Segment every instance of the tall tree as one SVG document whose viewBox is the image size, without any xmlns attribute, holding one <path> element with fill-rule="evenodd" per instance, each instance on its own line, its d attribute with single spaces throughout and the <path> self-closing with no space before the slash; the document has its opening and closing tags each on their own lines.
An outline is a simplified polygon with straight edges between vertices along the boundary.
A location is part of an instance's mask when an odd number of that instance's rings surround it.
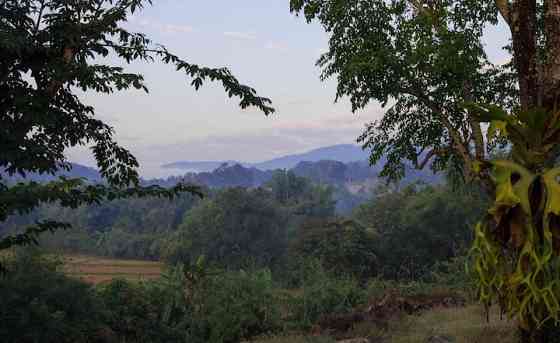
<svg viewBox="0 0 560 343">
<path fill-rule="evenodd" d="M 256 266 L 263 267 L 273 266 L 282 256 L 287 244 L 287 234 L 285 224 L 287 220 L 285 213 L 278 207 L 271 193 L 262 189 L 251 190 L 239 187 L 220 190 L 213 199 L 208 198 L 185 214 L 184 220 L 177 233 L 170 241 L 167 257 L 168 261 L 174 263 L 178 262 L 187 263 L 193 262 L 201 256 L 205 256 L 209 261 L 230 269 L 242 268 L 252 263 Z"/>
<path fill-rule="evenodd" d="M 509 314 L 518 318 L 527 341 L 547 341 L 542 326 L 560 322 L 560 279 L 556 272 L 560 251 L 560 230 L 558 226 L 560 186 L 557 180 L 560 171 L 553 169 L 560 141 L 559 101 L 560 91 L 560 0 L 496 0 L 492 1 L 412 0 L 291 0 L 291 10 L 305 15 L 308 21 L 317 19 L 330 35 L 329 50 L 317 62 L 323 69 L 323 78 L 337 76 L 339 97 L 349 95 L 354 111 L 362 108 L 372 101 L 377 101 L 388 107 L 382 119 L 369 125 L 360 139 L 372 152 L 372 163 L 386 155 L 388 160 L 382 173 L 398 179 L 404 172 L 403 160 L 409 160 L 418 167 L 429 165 L 436 170 L 452 165 L 458 166 L 468 180 L 481 179 L 489 193 L 496 196 L 496 201 L 476 230 L 475 253 L 482 300 L 487 303 L 497 300 Z M 511 63 L 496 66 L 487 58 L 482 41 L 484 26 L 497 23 L 501 18 L 511 35 L 511 43 L 506 48 L 512 55 Z M 510 160 L 492 161 L 488 155 L 497 144 L 505 144 L 511 151 Z"/>
<path fill-rule="evenodd" d="M 148 91 L 142 75 L 127 72 L 116 64 L 117 60 L 126 64 L 134 61 L 153 62 L 159 61 L 170 65 L 190 78 L 192 86 L 197 89 L 207 80 L 221 83 L 229 97 L 238 97 L 242 108 L 253 106 L 268 114 L 273 112 L 269 99 L 259 97 L 254 89 L 242 84 L 225 68 L 214 69 L 193 64 L 171 53 L 163 46 L 152 42 L 145 34 L 129 31 L 123 25 L 130 16 L 152 0 L 0 0 L 0 221 L 4 221 L 10 215 L 29 212 L 43 203 L 57 202 L 66 207 L 74 208 L 82 204 L 97 203 L 105 199 L 151 195 L 171 197 L 182 191 L 196 192 L 195 188 L 180 184 L 170 190 L 155 186 L 141 187 L 137 170 L 138 162 L 130 152 L 115 142 L 113 128 L 95 117 L 95 109 L 85 103 L 76 95 L 76 91 L 107 93 L 133 88 Z M 27 182 L 10 186 L 2 175 L 26 174 L 31 172 L 52 174 L 71 167 L 64 153 L 67 148 L 81 145 L 90 145 L 101 174 L 106 180 L 106 185 L 92 185 L 78 179 L 64 179 L 43 184 Z M 45 219 L 21 234 L 3 238 L 0 242 L 0 250 L 16 244 L 29 244 L 35 242 L 38 233 L 59 228 L 67 228 L 68 224 Z M 107 55 L 114 63 L 108 62 Z"/>
</svg>

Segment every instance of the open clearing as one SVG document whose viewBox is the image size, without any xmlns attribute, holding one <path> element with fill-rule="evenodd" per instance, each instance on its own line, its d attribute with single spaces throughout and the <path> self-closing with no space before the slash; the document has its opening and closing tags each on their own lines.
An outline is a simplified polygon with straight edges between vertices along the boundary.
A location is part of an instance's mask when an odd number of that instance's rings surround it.
<svg viewBox="0 0 560 343">
<path fill-rule="evenodd" d="M 76 277 L 90 283 L 96 284 L 109 281 L 118 278 L 130 280 L 142 280 L 153 279 L 159 277 L 163 268 L 163 264 L 159 262 L 138 260 L 113 259 L 111 258 L 79 255 L 64 255 L 65 271 L 69 276 Z"/>
<path fill-rule="evenodd" d="M 425 343 L 430 336 L 446 336 L 452 338 L 454 343 L 516 343 L 515 332 L 515 325 L 511 320 L 501 319 L 497 308 L 492 309 L 487 320 L 485 310 L 479 305 L 469 305 L 465 307 L 453 308 L 436 308 L 425 312 L 419 315 L 408 315 L 393 321 L 385 331 L 380 331 L 378 327 L 367 323 L 360 323 L 352 332 L 352 336 L 356 338 L 369 338 L 369 342 L 378 343 Z M 280 336 L 260 339 L 252 342 L 259 343 L 333 343 L 337 341 L 329 336 L 297 335 L 293 336 Z M 353 342 L 361 342 L 357 340 Z"/>
<path fill-rule="evenodd" d="M 390 330 L 393 334 L 388 342 L 398 343 L 413 342 L 425 342 L 428 336 L 439 335 L 454 337 L 456 343 L 511 343 L 516 342 L 515 335 L 516 331 L 515 324 L 510 320 L 500 317 L 497 307 L 493 308 L 488 317 L 488 322 L 484 309 L 479 305 L 472 305 L 462 308 L 435 309 L 417 316 L 408 316 L 398 323 L 394 323 Z"/>
</svg>

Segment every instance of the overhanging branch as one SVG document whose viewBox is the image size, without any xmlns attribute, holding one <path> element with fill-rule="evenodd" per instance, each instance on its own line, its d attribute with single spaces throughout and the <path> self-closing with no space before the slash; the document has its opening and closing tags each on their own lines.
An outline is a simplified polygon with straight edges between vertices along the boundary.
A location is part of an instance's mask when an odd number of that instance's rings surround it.
<svg viewBox="0 0 560 343">
<path fill-rule="evenodd" d="M 462 140 L 460 134 L 453 126 L 445 114 L 444 110 L 441 106 L 430 99 L 428 95 L 421 91 L 417 88 L 408 88 L 410 89 L 403 90 L 403 92 L 416 97 L 419 100 L 426 106 L 435 114 L 438 116 L 443 126 L 445 127 L 449 134 L 454 147 L 461 156 L 466 164 L 469 168 L 472 164 L 472 158 L 470 153 L 466 147 L 466 143 Z"/>
</svg>

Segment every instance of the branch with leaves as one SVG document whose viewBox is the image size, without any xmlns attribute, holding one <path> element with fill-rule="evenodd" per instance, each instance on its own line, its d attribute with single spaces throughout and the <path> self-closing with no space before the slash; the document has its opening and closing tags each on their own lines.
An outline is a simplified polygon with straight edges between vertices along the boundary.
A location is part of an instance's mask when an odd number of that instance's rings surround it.
<svg viewBox="0 0 560 343">
<path fill-rule="evenodd" d="M 255 89 L 242 83 L 226 68 L 209 68 L 190 63 L 150 40 L 145 34 L 127 31 L 124 25 L 131 15 L 142 9 L 151 0 L 104 0 L 82 1 L 52 0 L 2 0 L 0 8 L 0 222 L 14 214 L 28 213 L 42 204 L 55 203 L 72 208 L 82 205 L 126 197 L 156 196 L 171 199 L 181 192 L 200 193 L 196 187 L 180 184 L 170 190 L 155 186 L 142 187 L 137 169 L 139 165 L 133 154 L 115 141 L 113 128 L 95 117 L 95 109 L 81 101 L 75 90 L 108 94 L 132 88 L 149 92 L 142 75 L 126 72 L 124 67 L 113 65 L 104 58 L 111 56 L 127 64 L 137 61 L 168 63 L 188 78 L 191 86 L 197 91 L 205 82 L 219 82 L 229 97 L 240 98 L 240 108 L 255 107 L 266 115 L 274 112 L 269 99 L 258 95 Z M 78 146 L 90 146 L 105 183 L 96 185 L 86 184 L 81 180 L 64 179 L 46 184 L 30 183 L 8 184 L 6 178 L 17 174 L 25 177 L 29 173 L 54 174 L 72 168 L 65 155 L 65 150 Z M 39 233 L 57 228 L 67 228 L 67 224 L 50 221 L 41 221 L 23 233 L 7 237 L 0 241 L 0 248 L 34 242 Z"/>
</svg>

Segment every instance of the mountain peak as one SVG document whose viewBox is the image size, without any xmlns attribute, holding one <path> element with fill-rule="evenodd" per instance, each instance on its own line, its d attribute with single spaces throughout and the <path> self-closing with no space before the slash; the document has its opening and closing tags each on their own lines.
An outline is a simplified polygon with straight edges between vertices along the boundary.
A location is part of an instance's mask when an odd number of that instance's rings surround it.
<svg viewBox="0 0 560 343">
<path fill-rule="evenodd" d="M 368 160 L 369 154 L 361 149 L 358 145 L 352 144 L 340 144 L 331 146 L 314 149 L 304 153 L 288 155 L 257 163 L 247 163 L 231 161 L 179 161 L 166 164 L 161 167 L 168 168 L 178 169 L 186 171 L 199 172 L 207 172 L 215 170 L 224 164 L 233 165 L 238 163 L 246 167 L 253 167 L 262 170 L 287 169 L 293 168 L 301 162 L 316 162 L 324 160 L 331 160 L 345 163 Z"/>
</svg>

